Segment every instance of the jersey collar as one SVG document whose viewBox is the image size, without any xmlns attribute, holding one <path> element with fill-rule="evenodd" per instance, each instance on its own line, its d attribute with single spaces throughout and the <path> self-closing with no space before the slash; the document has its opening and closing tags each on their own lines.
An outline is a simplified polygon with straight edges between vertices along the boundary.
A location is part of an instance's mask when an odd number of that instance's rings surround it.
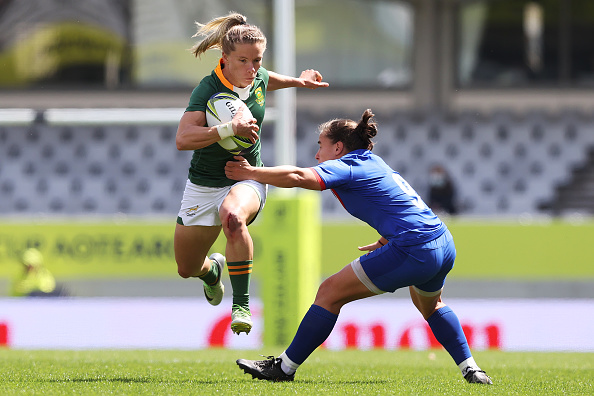
<svg viewBox="0 0 594 396">
<path fill-rule="evenodd" d="M 237 93 L 241 100 L 245 100 L 249 97 L 249 93 L 254 83 L 253 81 L 248 87 L 242 88 L 236 87 L 227 80 L 223 74 L 222 70 L 223 66 L 223 59 L 221 58 L 218 64 L 215 69 L 215 72 L 219 79 L 223 84 L 226 87 L 232 91 Z"/>
</svg>

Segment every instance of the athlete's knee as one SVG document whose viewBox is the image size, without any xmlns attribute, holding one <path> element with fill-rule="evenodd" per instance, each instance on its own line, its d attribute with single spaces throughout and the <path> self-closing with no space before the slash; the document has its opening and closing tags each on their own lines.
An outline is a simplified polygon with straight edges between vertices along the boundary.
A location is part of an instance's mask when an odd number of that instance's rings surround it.
<svg viewBox="0 0 594 396">
<path fill-rule="evenodd" d="M 178 275 L 185 279 L 199 276 L 206 272 L 209 268 L 205 268 L 203 263 L 182 263 L 178 262 Z"/>
<path fill-rule="evenodd" d="M 185 279 L 195 276 L 192 273 L 196 271 L 192 269 L 186 265 L 180 265 L 178 262 L 178 272 L 179 276 Z"/>
<path fill-rule="evenodd" d="M 332 277 L 325 279 L 319 286 L 316 298 L 327 298 L 331 292 L 332 290 L 332 285 L 333 281 Z"/>
<path fill-rule="evenodd" d="M 228 227 L 229 231 L 234 232 L 235 232 L 241 228 L 244 224 L 236 213 L 230 213 L 228 219 Z"/>
<path fill-rule="evenodd" d="M 336 287 L 340 287 L 341 286 L 334 283 L 336 283 L 332 276 L 322 282 L 318 289 L 315 299 L 314 304 L 318 305 L 332 312 L 339 311 L 343 304 L 339 300 L 336 295 L 334 291 Z"/>
<path fill-rule="evenodd" d="M 238 212 L 234 211 L 227 212 L 222 221 L 223 225 L 223 229 L 225 233 L 228 237 L 233 235 L 244 228 L 246 224 L 245 219 Z"/>
<path fill-rule="evenodd" d="M 424 298 L 419 301 L 415 305 L 426 321 L 434 313 L 441 308 L 446 306 L 439 297 L 431 299 L 432 298 Z"/>
<path fill-rule="evenodd" d="M 178 275 L 183 278 L 186 279 L 191 277 L 191 271 L 189 271 L 185 268 L 179 267 L 178 265 Z"/>
</svg>

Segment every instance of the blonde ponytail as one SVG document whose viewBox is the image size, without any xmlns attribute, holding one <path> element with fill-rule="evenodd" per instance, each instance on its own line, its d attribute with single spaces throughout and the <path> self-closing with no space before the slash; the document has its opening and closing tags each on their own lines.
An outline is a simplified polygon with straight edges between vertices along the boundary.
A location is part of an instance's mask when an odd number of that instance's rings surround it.
<svg viewBox="0 0 594 396">
<path fill-rule="evenodd" d="M 215 18 L 205 24 L 197 22 L 198 30 L 196 34 L 191 37 L 198 37 L 203 36 L 204 38 L 193 46 L 190 51 L 197 57 L 204 53 L 210 49 L 219 49 L 228 54 L 235 50 L 235 44 L 262 42 L 266 46 L 266 38 L 257 26 L 247 24 L 246 17 L 238 13 L 232 12 L 225 16 Z"/>
</svg>

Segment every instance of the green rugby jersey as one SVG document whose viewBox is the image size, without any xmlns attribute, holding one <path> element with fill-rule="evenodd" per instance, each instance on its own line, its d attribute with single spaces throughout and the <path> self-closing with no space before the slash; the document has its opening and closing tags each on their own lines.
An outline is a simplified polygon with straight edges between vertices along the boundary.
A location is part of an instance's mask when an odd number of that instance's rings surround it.
<svg viewBox="0 0 594 396">
<path fill-rule="evenodd" d="M 194 151 L 189 170 L 189 180 L 194 184 L 211 187 L 221 187 L 233 185 L 236 181 L 226 178 L 224 170 L 226 162 L 233 159 L 233 155 L 218 144 L 218 142 Z M 192 92 L 186 111 L 199 111 L 206 112 L 206 104 L 211 96 L 220 92 L 234 93 L 234 87 L 223 75 L 220 63 L 211 74 L 203 78 L 200 83 Z M 266 91 L 269 79 L 268 71 L 262 67 L 260 67 L 250 90 L 248 98 L 244 101 L 256 120 L 259 127 L 258 135 L 260 136 L 262 131 L 262 124 L 265 113 L 265 107 Z M 240 154 L 253 166 L 263 166 L 260 156 L 261 143 L 259 138 L 253 145 Z"/>
</svg>

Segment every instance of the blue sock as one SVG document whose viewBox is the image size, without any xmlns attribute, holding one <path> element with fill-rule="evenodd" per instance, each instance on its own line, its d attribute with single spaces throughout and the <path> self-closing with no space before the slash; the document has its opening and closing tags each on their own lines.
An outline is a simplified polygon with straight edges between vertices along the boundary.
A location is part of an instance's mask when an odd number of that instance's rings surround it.
<svg viewBox="0 0 594 396">
<path fill-rule="evenodd" d="M 427 321 L 432 331 L 436 338 L 452 357 L 457 365 L 472 356 L 465 336 L 457 315 L 447 306 L 439 309 L 430 316 Z"/>
<path fill-rule="evenodd" d="M 317 305 L 311 305 L 301 322 L 294 338 L 290 345 L 285 352 L 291 361 L 297 364 L 302 364 L 316 348 L 322 344 L 327 339 L 336 323 L 338 316 Z"/>
</svg>

